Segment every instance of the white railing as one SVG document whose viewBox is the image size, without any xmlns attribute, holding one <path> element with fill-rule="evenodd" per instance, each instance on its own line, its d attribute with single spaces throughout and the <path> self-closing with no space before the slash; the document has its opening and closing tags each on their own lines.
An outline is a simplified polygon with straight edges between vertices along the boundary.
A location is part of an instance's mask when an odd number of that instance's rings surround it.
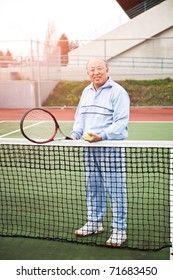
<svg viewBox="0 0 173 280">
<path fill-rule="evenodd" d="M 61 65 L 62 57 L 60 54 L 60 50 L 55 51 L 53 44 L 48 46 L 39 42 L 33 42 L 27 41 L 30 46 L 30 53 L 26 56 L 0 56 L 0 80 L 19 80 L 44 81 L 48 80 L 59 81 L 60 79 L 64 79 L 64 73 L 66 74 L 65 79 L 70 78 L 77 80 L 79 75 L 80 81 L 82 78 L 81 71 L 82 67 L 84 71 L 89 58 L 92 58 L 91 54 L 87 53 L 84 55 L 79 54 L 79 52 L 71 51 L 66 55 L 67 61 L 67 65 Z M 150 39 L 140 38 L 148 44 L 145 52 L 143 49 L 135 55 L 134 51 L 132 56 L 124 54 L 116 55 L 112 52 L 110 58 L 110 53 L 109 46 L 114 44 L 117 45 L 122 40 L 128 42 L 128 40 L 137 40 L 137 38 L 115 39 L 102 39 L 95 40 L 97 46 L 101 47 L 103 49 L 104 57 L 108 62 L 108 64 L 111 69 L 112 75 L 116 75 L 124 72 L 126 79 L 133 70 L 133 74 L 138 75 L 144 75 L 148 74 L 150 75 L 157 74 L 159 79 L 163 73 L 168 77 L 173 77 L 173 57 L 171 54 L 172 50 L 170 47 L 173 42 L 173 37 L 169 37 L 165 38 L 161 37 L 155 37 Z M 157 45 L 161 46 L 159 50 Z M 162 50 L 166 48 L 166 52 Z M 79 46 L 80 44 L 82 41 L 79 41 Z"/>
</svg>

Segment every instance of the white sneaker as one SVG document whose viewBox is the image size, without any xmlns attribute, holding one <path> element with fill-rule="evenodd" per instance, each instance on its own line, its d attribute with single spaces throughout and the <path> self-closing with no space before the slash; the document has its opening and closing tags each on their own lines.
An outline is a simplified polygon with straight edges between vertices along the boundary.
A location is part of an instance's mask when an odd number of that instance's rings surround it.
<svg viewBox="0 0 173 280">
<path fill-rule="evenodd" d="M 125 230 L 113 230 L 113 233 L 108 240 L 107 240 L 105 245 L 107 246 L 114 247 L 118 247 L 120 246 L 126 241 L 127 237 Z"/>
<path fill-rule="evenodd" d="M 75 235 L 80 236 L 86 236 L 94 234 L 99 234 L 104 232 L 104 230 L 103 226 L 101 222 L 87 222 L 84 226 L 79 229 L 75 231 Z"/>
</svg>

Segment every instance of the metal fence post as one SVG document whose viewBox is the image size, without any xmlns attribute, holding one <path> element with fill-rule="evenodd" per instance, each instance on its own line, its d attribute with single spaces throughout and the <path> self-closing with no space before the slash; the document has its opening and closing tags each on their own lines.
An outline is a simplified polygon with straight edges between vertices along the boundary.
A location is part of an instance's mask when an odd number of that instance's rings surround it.
<svg viewBox="0 0 173 280">
<path fill-rule="evenodd" d="M 41 88 L 40 73 L 40 59 L 39 46 L 39 42 L 37 39 L 37 64 L 38 74 L 37 81 L 37 85 L 38 93 L 37 91 L 38 101 L 38 107 L 41 107 Z"/>
</svg>

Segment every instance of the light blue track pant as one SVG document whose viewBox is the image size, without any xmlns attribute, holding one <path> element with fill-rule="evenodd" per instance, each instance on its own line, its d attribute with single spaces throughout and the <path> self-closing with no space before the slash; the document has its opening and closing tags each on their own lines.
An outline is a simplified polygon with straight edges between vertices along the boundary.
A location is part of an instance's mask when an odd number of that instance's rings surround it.
<svg viewBox="0 0 173 280">
<path fill-rule="evenodd" d="M 113 229 L 122 230 L 126 230 L 126 186 L 125 179 L 126 181 L 125 172 L 125 153 L 124 148 L 100 147 L 85 147 L 85 161 L 86 183 L 87 216 L 88 221 L 97 222 L 102 222 L 106 214 L 107 207 L 106 202 L 106 197 L 108 196 L 112 212 L 112 225 L 111 225 Z"/>
</svg>

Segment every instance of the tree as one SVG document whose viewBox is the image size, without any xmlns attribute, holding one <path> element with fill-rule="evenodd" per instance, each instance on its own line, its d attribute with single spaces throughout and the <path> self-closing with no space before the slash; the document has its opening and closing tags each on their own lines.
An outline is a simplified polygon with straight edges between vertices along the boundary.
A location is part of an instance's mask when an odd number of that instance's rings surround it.
<svg viewBox="0 0 173 280">
<path fill-rule="evenodd" d="M 69 46 L 69 42 L 67 36 L 64 34 L 62 34 L 58 42 L 58 46 L 60 47 L 61 53 L 61 65 L 67 66 L 66 65 L 68 64 L 68 60 Z"/>
<path fill-rule="evenodd" d="M 9 61 L 13 60 L 13 58 L 11 53 L 8 49 L 5 55 L 4 59 Z"/>
<path fill-rule="evenodd" d="M 0 60 L 3 60 L 4 55 L 2 51 L 0 49 Z"/>
<path fill-rule="evenodd" d="M 0 49 L 0 62 L 1 62 L 0 66 L 3 67 L 8 67 L 9 64 L 12 60 L 13 62 L 13 57 L 10 51 L 8 50 L 7 50 L 5 55 Z"/>
</svg>

